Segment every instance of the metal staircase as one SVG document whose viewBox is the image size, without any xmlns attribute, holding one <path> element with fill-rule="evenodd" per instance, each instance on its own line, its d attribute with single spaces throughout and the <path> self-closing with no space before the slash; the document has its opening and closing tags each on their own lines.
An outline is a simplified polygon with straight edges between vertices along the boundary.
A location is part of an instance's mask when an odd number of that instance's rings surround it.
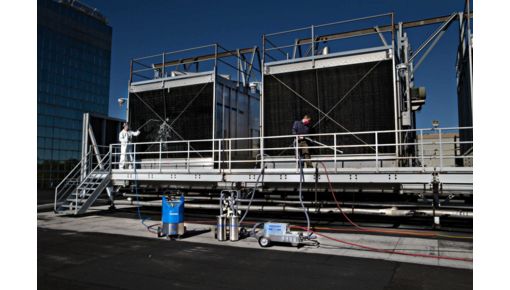
<svg viewBox="0 0 510 290">
<path fill-rule="evenodd" d="M 105 189 L 109 191 L 108 187 L 111 177 L 111 173 L 110 152 L 105 155 L 102 159 L 99 156 L 97 165 L 92 169 L 93 159 L 91 157 L 95 154 L 90 151 L 57 187 L 55 195 L 55 212 L 73 215 L 80 215 L 85 213 L 91 205 L 95 202 L 98 197 Z M 64 201 L 60 205 L 60 201 Z"/>
</svg>

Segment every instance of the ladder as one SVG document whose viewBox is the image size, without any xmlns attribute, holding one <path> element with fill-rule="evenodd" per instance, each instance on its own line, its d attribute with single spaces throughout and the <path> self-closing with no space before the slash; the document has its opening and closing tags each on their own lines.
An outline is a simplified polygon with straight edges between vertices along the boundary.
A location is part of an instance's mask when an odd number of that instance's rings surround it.
<svg viewBox="0 0 510 290">
<path fill-rule="evenodd" d="M 108 186 L 111 180 L 111 165 L 109 161 L 110 155 L 109 151 L 87 175 L 87 168 L 93 163 L 89 161 L 91 152 L 89 152 L 57 187 L 55 197 L 55 213 L 60 213 L 72 215 L 80 215 L 85 213 L 88 209 L 105 189 L 109 192 Z M 58 207 L 58 204 L 62 199 L 63 201 Z"/>
</svg>

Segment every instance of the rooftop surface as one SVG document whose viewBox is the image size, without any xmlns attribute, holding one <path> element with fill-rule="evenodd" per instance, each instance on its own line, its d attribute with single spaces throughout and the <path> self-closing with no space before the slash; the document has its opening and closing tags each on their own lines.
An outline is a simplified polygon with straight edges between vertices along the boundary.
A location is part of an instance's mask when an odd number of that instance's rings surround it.
<svg viewBox="0 0 510 290">
<path fill-rule="evenodd" d="M 320 247 L 304 246 L 297 248 L 283 244 L 261 249 L 254 237 L 235 242 L 218 242 L 213 236 L 214 223 L 186 223 L 189 232 L 180 241 L 171 241 L 152 234 L 140 223 L 136 209 L 131 206 L 117 206 L 117 210 L 108 211 L 106 206 L 97 206 L 90 209 L 88 213 L 80 217 L 59 215 L 49 212 L 38 212 L 38 286 L 42 288 L 111 288 L 132 289 L 169 287 L 211 289 L 223 288 L 244 289 L 259 289 L 263 287 L 288 289 L 310 287 L 321 289 L 339 286 L 356 289 L 471 289 L 473 282 L 473 262 L 406 256 L 361 249 L 319 237 Z M 327 235 L 341 240 L 373 247 L 403 252 L 473 259 L 473 240 L 438 239 L 352 233 L 323 232 Z M 142 214 L 144 218 L 152 214 L 152 220 L 146 221 L 148 225 L 157 224 L 161 217 L 143 209 Z"/>
</svg>

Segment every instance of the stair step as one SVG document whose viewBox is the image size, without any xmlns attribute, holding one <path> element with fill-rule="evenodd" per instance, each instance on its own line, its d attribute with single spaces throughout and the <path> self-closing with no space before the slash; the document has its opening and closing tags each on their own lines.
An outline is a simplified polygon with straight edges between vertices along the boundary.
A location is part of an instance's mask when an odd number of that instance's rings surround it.
<svg viewBox="0 0 510 290">
<path fill-rule="evenodd" d="M 70 207 L 75 208 L 77 207 L 79 210 L 81 207 L 82 206 L 68 205 L 61 205 L 61 207 L 72 208 Z"/>
<path fill-rule="evenodd" d="M 74 215 L 75 213 L 75 211 L 57 211 L 57 213 L 64 214 Z"/>
<path fill-rule="evenodd" d="M 78 203 L 84 203 L 88 200 L 86 199 L 81 199 L 83 200 L 78 200 Z M 67 199 L 66 201 L 72 202 L 76 202 L 76 199 Z"/>
<path fill-rule="evenodd" d="M 82 193 L 78 194 L 74 192 L 75 193 L 73 193 L 70 195 L 76 196 L 77 195 L 81 196 L 83 194 L 80 194 Z M 93 194 L 84 194 L 86 196 L 90 196 Z"/>
<path fill-rule="evenodd" d="M 80 191 L 93 191 L 98 187 L 78 187 L 77 190 Z"/>
</svg>

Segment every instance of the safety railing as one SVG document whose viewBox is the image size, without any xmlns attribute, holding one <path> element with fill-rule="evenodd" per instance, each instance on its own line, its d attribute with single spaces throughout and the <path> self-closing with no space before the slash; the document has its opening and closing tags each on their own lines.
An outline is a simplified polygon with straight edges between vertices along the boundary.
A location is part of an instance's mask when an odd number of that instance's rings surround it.
<svg viewBox="0 0 510 290">
<path fill-rule="evenodd" d="M 365 36 L 378 34 L 383 42 L 384 46 L 389 46 L 382 34 L 385 32 L 391 32 L 393 41 L 395 35 L 394 22 L 394 12 L 347 20 L 331 23 L 319 25 L 314 25 L 307 27 L 263 35 L 263 63 L 266 63 L 265 58 L 266 56 L 275 62 L 282 61 L 279 57 L 282 53 L 285 60 L 300 58 L 310 58 L 314 63 L 318 50 L 319 43 L 329 41 L 327 42 L 348 38 Z M 337 35 L 320 35 L 317 33 L 317 29 L 327 27 L 366 20 L 377 18 L 381 18 L 382 17 L 391 17 L 391 29 L 388 31 L 382 31 L 378 29 L 378 26 L 373 27 L 373 32 L 366 32 L 359 34 L 345 35 L 341 37 Z M 301 32 L 304 31 L 310 31 L 311 38 L 305 39 L 296 39 L 293 44 L 283 45 L 279 46 L 270 41 L 268 37 L 279 36 L 291 33 Z M 300 47 L 304 45 L 309 45 L 304 55 L 303 55 Z M 277 57 L 273 56 L 268 53 L 274 51 L 279 52 Z M 285 52 L 289 49 L 293 50 L 289 52 Z M 266 44 L 268 44 L 268 48 L 266 48 Z M 296 55 L 299 51 L 299 56 Z"/>
<path fill-rule="evenodd" d="M 98 184 L 102 182 L 106 175 L 111 172 L 111 164 L 110 160 L 111 152 L 108 152 L 101 160 L 91 171 L 83 181 L 78 187 L 77 190 L 82 192 L 76 192 L 75 203 L 75 214 L 77 214 L 79 205 L 87 195 L 88 190 L 91 190 L 96 188 Z"/>
<path fill-rule="evenodd" d="M 172 77 L 172 73 L 175 73 L 174 77 L 196 76 L 200 74 L 207 74 L 217 73 L 221 70 L 225 70 L 226 74 L 233 72 L 237 73 L 237 82 L 239 83 L 242 79 L 245 85 L 251 76 L 260 75 L 261 71 L 260 67 L 255 67 L 260 61 L 260 56 L 257 46 L 241 49 L 229 50 L 216 43 L 214 44 L 164 53 L 150 56 L 143 57 L 131 60 L 130 77 L 130 83 L 139 81 L 146 82 L 157 80 L 166 79 Z M 256 55 L 259 61 L 255 63 Z"/>
<path fill-rule="evenodd" d="M 91 151 L 89 151 L 82 159 L 68 174 L 59 184 L 55 189 L 55 196 L 54 209 L 56 212 L 57 205 L 63 198 L 68 196 L 80 184 L 82 180 L 82 176 L 88 174 L 88 168 L 90 163 Z"/>
<path fill-rule="evenodd" d="M 456 141 L 452 136 L 444 133 L 453 133 L 463 130 L 469 130 L 473 127 L 376 131 L 303 135 L 313 141 L 306 148 L 318 150 L 319 154 L 311 153 L 310 159 L 301 157 L 301 161 L 323 162 L 335 172 L 364 168 L 371 171 L 402 170 L 407 167 L 411 170 L 425 171 L 429 167 L 433 167 L 433 171 L 441 171 L 445 168 L 456 167 L 456 161 L 466 159 L 472 159 L 473 155 L 457 156 L 455 149 L 461 144 L 473 144 L 473 141 Z M 246 138 L 229 138 L 217 140 L 198 140 L 132 143 L 128 149 L 129 154 L 133 157 L 133 163 L 139 170 L 147 169 L 160 171 L 169 170 L 176 172 L 192 173 L 197 169 L 203 169 L 214 172 L 232 172 L 238 169 L 244 170 L 267 165 L 277 169 L 290 168 L 297 171 L 300 167 L 298 154 L 303 147 L 299 145 L 300 137 L 293 135 L 256 137 Z M 112 144 L 109 149 L 112 153 L 110 161 L 112 169 L 118 169 L 120 155 L 120 144 Z M 236 148 L 232 145 L 242 140 L 250 142 L 256 141 L 260 142 L 260 148 L 254 148 L 250 146 L 243 148 Z M 405 136 L 416 136 L 405 142 L 397 142 Z M 347 144 L 348 138 L 355 140 L 359 144 Z M 349 162 L 359 164 L 353 167 L 345 167 Z M 432 133 L 438 134 L 424 137 L 425 133 Z M 155 151 L 146 151 L 149 146 Z M 374 140 L 369 142 L 363 140 Z"/>
<path fill-rule="evenodd" d="M 57 205 L 60 201 L 69 196 L 77 187 L 92 171 L 94 167 L 100 166 L 100 162 L 98 162 L 98 157 L 100 161 L 101 160 L 108 161 L 108 159 L 104 160 L 104 156 L 109 153 L 109 146 L 95 145 L 96 150 L 93 149 L 94 145 L 90 145 L 86 154 L 58 185 L 55 189 L 55 199 L 54 210 L 57 210 Z"/>
</svg>

